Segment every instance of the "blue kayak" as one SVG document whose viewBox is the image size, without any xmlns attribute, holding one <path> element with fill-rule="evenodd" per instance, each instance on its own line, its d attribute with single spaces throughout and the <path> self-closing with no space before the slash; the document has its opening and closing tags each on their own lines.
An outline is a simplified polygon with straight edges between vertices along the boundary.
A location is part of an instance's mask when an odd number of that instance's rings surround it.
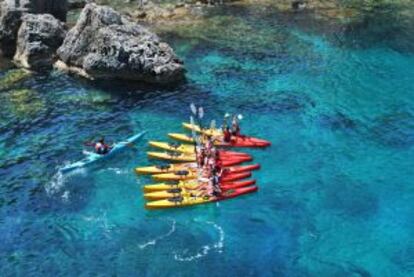
<svg viewBox="0 0 414 277">
<path fill-rule="evenodd" d="M 124 141 L 117 143 L 116 142 L 108 153 L 103 155 L 97 154 L 93 152 L 89 152 L 83 151 L 86 156 L 85 158 L 81 160 L 65 166 L 59 170 L 63 173 L 71 171 L 76 169 L 81 168 L 96 162 L 107 158 L 112 156 L 129 145 L 129 144 L 133 143 L 143 136 L 145 133 L 145 131 L 142 132 L 137 134 L 131 137 Z"/>
</svg>

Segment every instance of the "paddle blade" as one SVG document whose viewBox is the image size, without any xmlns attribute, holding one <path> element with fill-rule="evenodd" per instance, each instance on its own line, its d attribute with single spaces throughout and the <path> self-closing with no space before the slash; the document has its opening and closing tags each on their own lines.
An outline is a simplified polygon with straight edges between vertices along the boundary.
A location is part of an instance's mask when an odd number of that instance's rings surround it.
<svg viewBox="0 0 414 277">
<path fill-rule="evenodd" d="M 195 144 L 199 144 L 197 142 L 197 138 L 195 130 L 194 118 L 191 115 L 190 117 L 191 131 L 192 137 L 194 141 Z"/>
<path fill-rule="evenodd" d="M 212 130 L 216 128 L 216 121 L 214 120 L 212 120 L 210 126 L 210 127 Z"/>
<path fill-rule="evenodd" d="M 201 120 L 204 116 L 204 109 L 201 107 L 199 107 L 199 117 Z"/>
<path fill-rule="evenodd" d="M 196 115 L 197 113 L 197 109 L 194 103 L 191 103 L 190 106 L 190 108 L 193 114 Z"/>
</svg>

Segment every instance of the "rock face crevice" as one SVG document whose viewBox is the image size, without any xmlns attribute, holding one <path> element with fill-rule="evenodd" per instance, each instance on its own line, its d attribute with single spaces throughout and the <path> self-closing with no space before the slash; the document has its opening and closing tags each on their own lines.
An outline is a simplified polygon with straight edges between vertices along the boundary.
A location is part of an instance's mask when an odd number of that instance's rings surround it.
<svg viewBox="0 0 414 277">
<path fill-rule="evenodd" d="M 158 37 L 143 27 L 130 21 L 111 8 L 88 3 L 82 12 L 76 24 L 68 33 L 62 45 L 57 51 L 61 61 L 56 65 L 60 68 L 65 68 L 70 71 L 81 74 L 92 79 L 110 79 L 115 78 L 156 83 L 167 83 L 179 81 L 184 78 L 184 67 L 169 45 L 160 41 Z"/>
</svg>

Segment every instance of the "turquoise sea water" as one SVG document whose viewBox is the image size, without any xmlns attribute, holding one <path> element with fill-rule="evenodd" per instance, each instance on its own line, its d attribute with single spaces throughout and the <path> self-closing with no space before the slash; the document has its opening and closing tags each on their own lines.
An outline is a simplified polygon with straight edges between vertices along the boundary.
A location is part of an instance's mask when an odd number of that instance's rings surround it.
<svg viewBox="0 0 414 277">
<path fill-rule="evenodd" d="M 150 87 L 139 89 L 121 84 L 93 85 L 85 81 L 55 73 L 30 77 L 2 88 L 0 96 L 0 268 L 2 276 L 28 275 L 133 276 L 221 276 L 414 276 L 414 48 L 410 39 L 411 33 L 402 32 L 390 37 L 378 27 L 338 34 L 334 26 L 323 28 L 308 18 L 296 14 L 294 21 L 268 11 L 234 8 L 215 15 L 221 31 L 185 35 L 173 33 L 163 34 L 184 60 L 188 71 L 188 82 L 176 88 L 155 89 Z M 138 178 L 132 171 L 135 166 L 150 164 L 146 158 L 147 140 L 166 140 L 166 133 L 180 131 L 180 121 L 188 120 L 189 105 L 193 102 L 206 108 L 206 120 L 219 119 L 226 111 L 244 114 L 242 126 L 244 133 L 273 141 L 272 147 L 265 150 L 247 150 L 263 168 L 253 174 L 260 188 L 258 193 L 220 203 L 176 210 L 146 211 L 140 186 L 150 182 L 149 178 Z M 136 146 L 97 166 L 64 175 L 57 173 L 60 166 L 82 158 L 81 145 L 87 139 L 103 135 L 109 140 L 118 141 L 144 130 L 148 132 Z M 11 72 L 5 69 L 0 74 L 5 79 Z M 236 23 L 228 24 L 229 16 Z"/>
</svg>

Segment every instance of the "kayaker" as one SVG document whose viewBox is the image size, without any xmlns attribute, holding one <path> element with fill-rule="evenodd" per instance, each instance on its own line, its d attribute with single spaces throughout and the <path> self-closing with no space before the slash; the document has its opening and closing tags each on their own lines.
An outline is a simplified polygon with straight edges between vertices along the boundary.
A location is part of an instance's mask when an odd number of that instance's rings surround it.
<svg viewBox="0 0 414 277">
<path fill-rule="evenodd" d="M 102 138 L 94 145 L 95 151 L 97 154 L 104 155 L 108 153 L 110 149 L 110 146 L 105 143 L 104 138 Z"/>
<path fill-rule="evenodd" d="M 206 143 L 205 142 L 205 147 L 208 152 L 210 152 L 213 147 L 213 144 L 211 136 L 207 136 Z"/>
<path fill-rule="evenodd" d="M 233 116 L 231 132 L 233 136 L 240 136 L 240 127 L 238 119 L 236 115 L 234 116 Z"/>
<path fill-rule="evenodd" d="M 221 190 L 220 185 L 219 176 L 215 174 L 213 174 L 213 176 L 211 178 L 212 187 L 211 196 L 218 197 L 220 196 L 222 191 Z"/>
<path fill-rule="evenodd" d="M 200 167 L 203 167 L 204 166 L 206 157 L 205 151 L 203 148 L 199 150 L 197 154 L 197 162 Z"/>
<path fill-rule="evenodd" d="M 225 143 L 227 143 L 231 142 L 232 135 L 230 131 L 230 129 L 227 125 L 223 132 L 223 139 Z"/>
</svg>

